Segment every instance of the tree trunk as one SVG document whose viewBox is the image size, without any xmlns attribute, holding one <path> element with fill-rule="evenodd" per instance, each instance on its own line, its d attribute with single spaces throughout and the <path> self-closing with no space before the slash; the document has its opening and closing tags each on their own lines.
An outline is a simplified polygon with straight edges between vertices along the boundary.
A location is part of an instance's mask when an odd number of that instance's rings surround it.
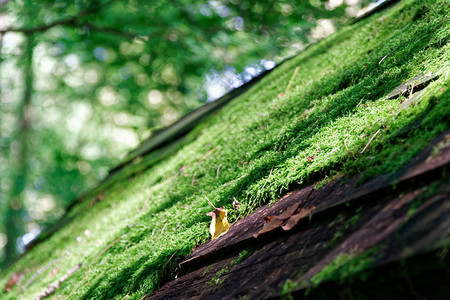
<svg viewBox="0 0 450 300">
<path fill-rule="evenodd" d="M 31 100 L 33 81 L 32 61 L 33 49 L 33 35 L 31 34 L 26 37 L 23 66 L 25 83 L 24 84 L 25 88 L 19 110 L 18 131 L 17 135 L 18 139 L 18 146 L 15 153 L 10 152 L 10 160 L 16 164 L 14 177 L 14 181 L 7 207 L 6 218 L 6 233 L 8 240 L 5 250 L 5 257 L 7 262 L 14 258 L 17 254 L 16 239 L 24 232 L 23 225 L 21 218 L 21 211 L 23 207 L 23 196 L 26 185 L 28 164 L 28 147 L 31 125 L 30 116 L 28 112 L 31 104 Z"/>
</svg>

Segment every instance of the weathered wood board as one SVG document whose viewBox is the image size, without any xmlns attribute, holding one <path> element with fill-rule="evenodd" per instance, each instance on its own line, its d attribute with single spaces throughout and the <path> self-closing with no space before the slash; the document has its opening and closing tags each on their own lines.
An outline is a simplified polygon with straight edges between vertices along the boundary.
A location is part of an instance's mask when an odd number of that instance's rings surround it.
<svg viewBox="0 0 450 300">
<path fill-rule="evenodd" d="M 436 139 L 406 167 L 393 176 L 379 176 L 358 187 L 358 175 L 345 182 L 339 178 L 317 190 L 310 186 L 286 195 L 271 206 L 263 206 L 254 213 L 232 225 L 228 233 L 220 238 L 206 243 L 180 263 L 180 277 L 166 284 L 148 299 L 228 299 L 246 297 L 255 299 L 278 298 L 287 281 L 291 280 L 289 292 L 303 297 L 305 290 L 315 286 L 322 271 L 342 256 L 357 257 L 371 252 L 370 265 L 363 268 L 378 270 L 389 264 L 394 264 L 400 261 L 447 246 L 450 242 L 450 187 L 447 173 L 450 162 L 450 131 Z M 408 293 L 408 284 L 404 283 L 404 292 Z M 324 285 L 337 284 L 324 280 Z M 346 274 L 350 277 L 356 274 Z"/>
</svg>

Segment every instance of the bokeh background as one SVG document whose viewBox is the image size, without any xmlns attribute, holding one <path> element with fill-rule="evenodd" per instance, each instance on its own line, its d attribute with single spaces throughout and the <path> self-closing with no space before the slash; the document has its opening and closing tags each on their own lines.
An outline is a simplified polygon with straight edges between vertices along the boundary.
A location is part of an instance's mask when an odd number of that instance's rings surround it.
<svg viewBox="0 0 450 300">
<path fill-rule="evenodd" d="M 213 101 L 231 89 L 235 88 L 328 35 L 375 3 L 368 0 L 265 0 L 203 0 L 100 0 L 96 1 L 76 0 L 0 0 L 0 269 L 25 250 L 26 245 L 60 217 L 71 202 L 106 176 L 110 168 L 119 163 L 121 158 L 154 131 L 171 124 L 190 111 L 209 101 Z"/>
</svg>

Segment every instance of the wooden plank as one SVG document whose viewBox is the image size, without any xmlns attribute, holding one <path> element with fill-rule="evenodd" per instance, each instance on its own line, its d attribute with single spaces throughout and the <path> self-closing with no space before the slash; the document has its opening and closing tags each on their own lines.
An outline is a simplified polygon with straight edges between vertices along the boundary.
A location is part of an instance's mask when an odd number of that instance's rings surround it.
<svg viewBox="0 0 450 300">
<path fill-rule="evenodd" d="M 434 73 L 424 74 L 420 74 L 414 77 L 405 83 L 402 84 L 397 87 L 391 92 L 386 96 L 388 100 L 397 97 L 401 95 L 408 97 L 422 90 L 429 84 L 440 76 L 439 71 Z"/>
<path fill-rule="evenodd" d="M 310 211 L 296 226 L 305 227 L 309 225 L 310 221 L 319 220 L 330 215 L 336 215 L 350 205 L 354 206 L 375 199 L 382 199 L 384 195 L 388 195 L 400 190 L 407 190 L 416 182 L 428 183 L 440 177 L 444 169 L 450 165 L 450 149 L 448 145 L 436 154 L 432 154 L 433 150 L 441 145 L 449 144 L 450 130 L 441 135 L 437 138 L 408 165 L 394 176 L 385 175 L 376 177 L 359 187 L 357 185 L 360 176 L 356 176 L 345 182 L 339 178 L 316 191 L 312 186 L 293 192 L 280 199 L 272 206 L 263 206 L 247 217 L 233 224 L 227 234 L 218 239 L 208 241 L 179 264 L 182 269 L 193 268 L 198 268 L 219 257 L 234 253 L 254 244 L 271 240 L 282 232 L 281 225 L 255 238 L 262 229 L 266 223 L 264 219 L 270 216 L 278 216 L 293 206 L 298 207 L 297 212 L 303 209 Z"/>
<path fill-rule="evenodd" d="M 382 202 L 374 201 L 365 205 L 363 209 L 350 209 L 338 216 L 326 218 L 315 225 L 300 231 L 292 231 L 287 235 L 278 235 L 277 239 L 262 245 L 254 245 L 252 254 L 235 264 L 239 254 L 222 257 L 215 261 L 166 284 L 148 299 L 232 299 L 245 297 L 255 299 L 278 298 L 281 290 L 288 279 L 297 284 L 293 291 L 303 290 L 314 285 L 310 280 L 338 257 L 342 255 L 359 255 L 372 249 L 376 250 L 372 267 L 378 267 L 440 246 L 450 239 L 450 187 L 442 180 L 437 186 L 437 192 L 431 196 L 428 191 L 419 186 L 407 193 L 396 196 L 391 194 L 384 197 Z M 419 199 L 422 204 L 411 214 L 412 203 L 417 203 Z"/>
</svg>

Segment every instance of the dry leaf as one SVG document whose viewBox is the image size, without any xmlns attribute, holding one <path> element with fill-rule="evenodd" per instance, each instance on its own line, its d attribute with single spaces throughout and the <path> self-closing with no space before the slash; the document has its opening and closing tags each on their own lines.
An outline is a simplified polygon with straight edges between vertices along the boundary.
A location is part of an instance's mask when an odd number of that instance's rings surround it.
<svg viewBox="0 0 450 300">
<path fill-rule="evenodd" d="M 261 230 L 257 233 L 253 235 L 256 238 L 260 235 L 273 230 L 274 229 L 280 227 L 284 222 L 284 221 L 292 216 L 300 205 L 300 202 L 298 202 L 285 209 L 282 213 L 276 216 L 269 216 L 264 218 L 266 222 Z"/>
<path fill-rule="evenodd" d="M 284 220 L 279 218 L 276 217 L 278 216 L 269 216 L 264 218 L 266 222 L 264 225 L 264 226 L 258 233 L 254 234 L 253 235 L 254 238 L 256 238 L 262 234 L 269 232 L 279 227 L 283 224 Z"/>
<path fill-rule="evenodd" d="M 233 208 L 236 210 L 238 210 L 240 206 L 240 204 L 234 196 L 233 204 Z"/>
<path fill-rule="evenodd" d="M 289 218 L 295 213 L 299 206 L 300 206 L 301 202 L 297 202 L 286 208 L 283 212 L 276 216 L 276 218 L 283 220 L 285 220 Z"/>
<path fill-rule="evenodd" d="M 12 291 L 12 287 L 18 284 L 22 281 L 24 277 L 24 273 L 22 272 L 17 272 L 19 273 L 14 273 L 6 284 L 5 286 L 5 290 L 8 292 L 10 292 Z"/>
<path fill-rule="evenodd" d="M 264 218 L 266 222 L 261 230 L 257 233 L 253 234 L 253 237 L 256 238 L 263 234 L 271 231 L 277 228 L 281 227 L 285 231 L 291 230 L 299 221 L 310 214 L 310 212 L 316 207 L 304 208 L 300 208 L 299 212 L 295 213 L 302 202 L 297 202 L 299 203 L 295 203 L 287 208 L 280 214 L 275 216 L 273 215 Z"/>
<path fill-rule="evenodd" d="M 227 220 L 227 210 L 225 210 L 223 206 L 222 208 L 216 208 L 212 211 L 206 214 L 207 215 L 212 217 L 212 220 L 210 226 L 210 233 L 212 237 L 212 239 L 215 239 L 224 234 L 229 230 L 229 224 Z"/>
<path fill-rule="evenodd" d="M 311 207 L 306 209 L 302 208 L 297 214 L 291 216 L 283 226 L 282 224 L 282 228 L 284 231 L 288 231 L 292 229 L 300 220 L 309 215 L 312 210 L 314 210 L 315 207 Z"/>
</svg>

